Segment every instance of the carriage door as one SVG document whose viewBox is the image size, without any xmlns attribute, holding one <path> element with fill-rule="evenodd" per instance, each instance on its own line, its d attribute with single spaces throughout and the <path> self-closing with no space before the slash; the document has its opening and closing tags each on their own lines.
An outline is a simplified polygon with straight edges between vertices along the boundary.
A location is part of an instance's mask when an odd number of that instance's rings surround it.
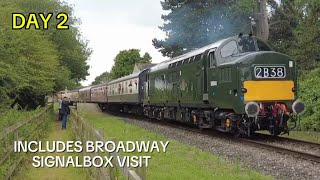
<svg viewBox="0 0 320 180">
<path fill-rule="evenodd" d="M 208 64 L 207 66 L 208 62 L 207 63 L 208 59 L 203 57 L 206 55 L 204 55 L 205 53 L 201 55 L 201 59 L 203 63 L 202 72 L 203 70 L 203 101 L 206 103 L 208 103 L 209 98 L 208 95 Z"/>
</svg>

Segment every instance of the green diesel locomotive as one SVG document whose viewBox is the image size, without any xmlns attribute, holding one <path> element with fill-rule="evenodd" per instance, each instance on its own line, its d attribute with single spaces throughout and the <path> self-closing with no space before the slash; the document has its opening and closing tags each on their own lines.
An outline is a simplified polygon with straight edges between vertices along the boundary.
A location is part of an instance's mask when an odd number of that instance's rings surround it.
<svg viewBox="0 0 320 180">
<path fill-rule="evenodd" d="M 176 120 L 186 123 L 194 124 L 202 128 L 213 128 L 225 132 L 230 132 L 237 136 L 242 134 L 249 137 L 254 131 L 261 130 L 269 130 L 271 134 L 276 135 L 289 132 L 288 121 L 295 122 L 297 116 L 301 114 L 305 111 L 305 107 L 302 101 L 298 100 L 297 91 L 297 73 L 296 62 L 287 55 L 273 51 L 267 44 L 253 36 L 240 34 L 240 35 L 224 39 L 199 49 L 161 63 L 149 69 L 146 75 L 145 81 L 141 83 L 143 87 L 143 106 L 144 114 L 151 118 Z"/>
</svg>

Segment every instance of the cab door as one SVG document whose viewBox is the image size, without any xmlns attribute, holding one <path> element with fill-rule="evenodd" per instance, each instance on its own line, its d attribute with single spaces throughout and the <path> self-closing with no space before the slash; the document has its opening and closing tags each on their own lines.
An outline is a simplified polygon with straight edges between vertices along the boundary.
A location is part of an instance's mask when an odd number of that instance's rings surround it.
<svg viewBox="0 0 320 180">
<path fill-rule="evenodd" d="M 215 56 L 215 50 L 217 49 L 211 49 L 213 50 L 209 50 L 206 54 L 207 64 L 207 83 L 208 95 L 208 99 L 209 103 L 213 105 L 213 106 L 217 106 L 218 104 L 217 100 L 219 99 L 218 96 L 218 84 L 219 86 L 218 77 L 218 70 L 216 61 Z"/>
</svg>

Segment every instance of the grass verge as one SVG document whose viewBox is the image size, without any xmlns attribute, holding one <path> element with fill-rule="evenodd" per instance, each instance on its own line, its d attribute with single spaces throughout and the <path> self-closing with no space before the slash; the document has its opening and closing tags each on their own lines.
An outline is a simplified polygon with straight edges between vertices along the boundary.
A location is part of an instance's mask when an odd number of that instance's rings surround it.
<svg viewBox="0 0 320 180">
<path fill-rule="evenodd" d="M 318 143 L 320 143 L 320 132 L 310 131 L 291 131 L 290 134 L 291 135 L 285 134 L 281 136 L 283 137 L 297 139 L 313 142 Z"/>
<path fill-rule="evenodd" d="M 97 112 L 90 112 L 82 111 L 82 115 L 96 128 L 103 128 L 106 137 L 114 137 L 118 141 L 170 141 L 166 153 L 159 153 L 155 152 L 151 153 L 138 153 L 138 152 L 127 154 L 125 155 L 136 155 L 140 156 L 145 155 L 152 155 L 149 166 L 146 170 L 147 174 L 147 179 L 226 179 L 272 179 L 272 177 L 263 175 L 250 169 L 240 167 L 240 163 L 228 163 L 219 157 L 210 153 L 202 151 L 202 150 L 189 145 L 184 144 L 177 141 L 139 127 L 127 123 L 114 116 L 108 116 L 105 114 Z"/>
<path fill-rule="evenodd" d="M 40 168 L 34 168 L 32 165 L 32 161 L 33 155 L 42 156 L 75 156 L 79 154 L 65 152 L 61 153 L 53 152 L 55 153 L 44 153 L 28 154 L 24 162 L 19 169 L 21 169 L 17 173 L 12 179 L 18 180 L 22 179 L 27 180 L 63 180 L 80 179 L 78 180 L 90 179 L 87 172 L 85 168 L 75 168 L 71 167 L 65 168 L 55 168 L 57 167 L 51 168 L 46 167 Z M 61 121 L 56 121 L 55 115 L 49 124 L 48 132 L 47 137 L 42 140 L 43 144 L 47 141 L 65 141 L 63 142 L 70 141 L 74 141 L 70 122 L 68 122 L 68 130 L 61 130 Z"/>
</svg>

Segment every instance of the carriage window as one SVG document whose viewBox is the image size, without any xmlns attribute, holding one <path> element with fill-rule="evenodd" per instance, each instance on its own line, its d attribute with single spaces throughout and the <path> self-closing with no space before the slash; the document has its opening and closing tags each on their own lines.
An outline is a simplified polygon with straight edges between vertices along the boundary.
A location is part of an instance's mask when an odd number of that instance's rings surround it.
<svg viewBox="0 0 320 180">
<path fill-rule="evenodd" d="M 135 81 L 135 86 L 137 90 L 138 88 L 138 83 L 136 79 Z"/>
<path fill-rule="evenodd" d="M 225 46 L 221 48 L 221 57 L 224 58 L 231 56 L 238 53 L 238 47 L 236 41 L 232 41 L 228 42 L 228 43 L 224 45 Z"/>
</svg>

